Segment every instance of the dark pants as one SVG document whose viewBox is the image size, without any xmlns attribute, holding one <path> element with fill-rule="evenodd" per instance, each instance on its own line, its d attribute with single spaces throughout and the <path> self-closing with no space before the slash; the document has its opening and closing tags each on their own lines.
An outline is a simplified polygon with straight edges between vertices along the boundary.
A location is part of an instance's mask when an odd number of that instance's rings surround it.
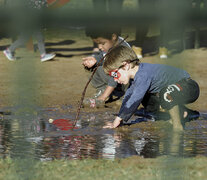
<svg viewBox="0 0 207 180">
<path fill-rule="evenodd" d="M 108 15 L 113 17 L 113 15 L 117 16 L 117 14 L 121 14 L 122 10 L 123 0 L 93 0 L 93 4 L 95 12 L 98 14 L 102 14 L 104 17 Z M 121 35 L 121 25 L 115 22 L 115 26 L 117 29 L 117 34 L 120 35 Z"/>
<path fill-rule="evenodd" d="M 163 88 L 159 94 L 160 102 L 163 109 L 167 109 L 168 110 L 175 106 L 176 105 L 181 105 L 188 104 L 194 102 L 198 99 L 200 93 L 199 86 L 194 80 L 190 79 L 182 79 L 182 80 L 176 83 L 169 85 L 168 86 Z"/>
<path fill-rule="evenodd" d="M 142 106 L 143 104 L 144 108 L 147 112 L 155 112 L 159 111 L 160 105 L 160 100 L 158 95 L 156 94 L 147 93 L 147 95 L 146 93 L 142 101 Z"/>
<path fill-rule="evenodd" d="M 155 112 L 159 111 L 160 107 L 160 106 L 164 109 L 168 110 L 175 106 L 176 105 L 180 105 L 178 106 L 184 107 L 185 104 L 187 104 L 195 102 L 198 98 L 200 93 L 199 86 L 194 80 L 190 79 L 182 79 L 182 80 L 174 84 L 169 85 L 161 90 L 159 94 L 153 94 L 147 93 L 144 97 L 142 101 L 142 104 L 147 112 Z"/>
<path fill-rule="evenodd" d="M 147 33 L 149 28 L 149 22 L 146 22 L 146 19 L 142 19 L 141 23 L 140 21 L 139 21 L 136 26 L 136 34 L 135 41 L 134 45 L 138 47 L 143 47 L 144 41 L 146 38 Z M 138 0 L 139 6 L 138 12 L 142 12 L 146 14 L 151 13 L 152 15 L 155 10 L 155 2 L 158 0 Z"/>
<path fill-rule="evenodd" d="M 159 0 L 158 7 L 160 26 L 160 47 L 165 47 L 171 49 L 173 48 L 169 47 L 174 43 L 169 43 L 175 41 L 173 40 L 178 40 L 178 43 L 176 43 L 176 51 L 182 51 L 184 47 L 184 40 L 183 38 L 186 24 L 189 11 L 190 4 L 189 1 L 185 0 Z"/>
</svg>

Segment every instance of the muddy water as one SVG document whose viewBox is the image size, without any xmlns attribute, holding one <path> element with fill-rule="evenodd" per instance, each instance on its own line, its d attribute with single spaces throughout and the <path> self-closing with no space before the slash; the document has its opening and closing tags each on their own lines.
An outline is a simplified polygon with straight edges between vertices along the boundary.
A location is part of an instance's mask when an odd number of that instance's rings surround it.
<svg viewBox="0 0 207 180">
<path fill-rule="evenodd" d="M 69 127 L 67 130 L 61 130 L 62 126 L 52 123 L 48 121 L 50 118 L 55 119 L 71 120 L 70 124 L 75 118 L 75 113 L 71 112 L 72 107 L 49 108 L 45 109 L 36 107 L 27 107 L 27 109 L 19 107 L 17 108 L 7 108 L 0 110 L 0 157 L 32 157 L 43 161 L 57 159 L 76 159 L 93 158 L 97 159 L 102 158 L 110 159 L 119 158 L 123 158 L 135 155 L 154 158 L 163 155 L 170 155 L 175 156 L 190 157 L 198 155 L 207 155 L 207 114 L 201 112 L 201 117 L 197 120 L 186 123 L 185 131 L 181 132 L 173 132 L 171 124 L 167 121 L 153 121 L 152 119 L 131 125 L 125 125 L 115 130 L 107 129 L 103 129 L 102 126 L 108 121 L 112 121 L 115 115 L 113 111 L 92 113 L 82 112 L 77 123 L 77 128 L 72 131 Z M 137 117 L 132 118 L 137 119 Z"/>
</svg>

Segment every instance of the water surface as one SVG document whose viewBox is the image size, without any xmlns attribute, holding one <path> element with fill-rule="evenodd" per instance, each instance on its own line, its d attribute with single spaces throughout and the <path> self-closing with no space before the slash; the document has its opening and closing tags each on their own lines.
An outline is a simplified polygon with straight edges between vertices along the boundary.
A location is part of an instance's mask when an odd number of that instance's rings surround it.
<svg viewBox="0 0 207 180">
<path fill-rule="evenodd" d="M 207 156 L 207 114 L 203 112 L 198 120 L 196 120 L 186 123 L 185 130 L 182 132 L 173 132 L 171 124 L 167 121 L 158 121 L 154 122 L 152 119 L 148 119 L 148 122 L 141 122 L 129 126 L 127 125 L 117 129 L 103 129 L 102 127 L 105 123 L 114 119 L 115 113 L 111 111 L 103 112 L 82 112 L 77 123 L 77 129 L 71 130 L 64 130 L 48 122 L 49 118 L 56 119 L 70 119 L 72 124 L 76 114 L 71 111 L 71 107 L 48 108 L 30 107 L 26 109 L 17 108 L 5 108 L 1 110 L 0 131 L 0 155 L 2 158 L 8 156 L 12 158 L 19 157 L 29 157 L 44 161 L 56 159 L 83 159 L 87 158 L 102 159 L 102 158 L 106 159 L 125 158 L 134 155 L 141 156 L 145 158 L 153 158 L 164 155 L 168 155 L 184 157 L 191 157 L 199 155 Z M 131 119 L 137 119 L 137 115 Z"/>
</svg>

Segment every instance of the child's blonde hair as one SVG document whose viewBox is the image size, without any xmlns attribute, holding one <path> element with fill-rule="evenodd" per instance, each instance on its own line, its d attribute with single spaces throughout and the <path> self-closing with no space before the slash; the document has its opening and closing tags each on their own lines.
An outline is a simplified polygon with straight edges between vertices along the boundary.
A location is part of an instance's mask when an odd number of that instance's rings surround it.
<svg viewBox="0 0 207 180">
<path fill-rule="evenodd" d="M 121 67 L 123 62 L 128 62 L 132 64 L 132 69 L 135 65 L 139 65 L 139 59 L 138 59 L 136 54 L 135 53 L 131 48 L 124 46 L 119 46 L 115 47 L 109 51 L 105 58 L 103 65 L 104 72 L 108 74 L 111 70 L 117 69 Z"/>
</svg>

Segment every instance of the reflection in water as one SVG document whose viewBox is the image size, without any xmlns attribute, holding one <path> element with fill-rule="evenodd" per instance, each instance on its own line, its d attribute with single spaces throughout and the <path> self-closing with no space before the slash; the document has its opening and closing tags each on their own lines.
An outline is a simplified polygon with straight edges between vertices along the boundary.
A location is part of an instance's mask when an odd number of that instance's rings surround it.
<svg viewBox="0 0 207 180">
<path fill-rule="evenodd" d="M 140 155 L 140 153 L 145 143 L 145 140 L 132 140 L 130 134 L 126 134 L 118 133 L 117 132 L 112 135 L 113 134 L 105 134 L 102 141 L 104 145 L 104 147 L 102 153 L 103 157 L 109 159 L 121 158 L 125 158 L 134 155 Z"/>
<path fill-rule="evenodd" d="M 172 155 L 176 155 L 174 156 L 178 155 L 182 155 L 183 151 L 183 146 L 182 147 L 181 143 L 183 144 L 183 133 L 181 132 L 172 132 L 172 135 L 170 147 L 170 154 Z"/>
<path fill-rule="evenodd" d="M 192 122 L 192 126 L 188 125 L 186 132 L 184 135 L 184 152 L 186 156 L 194 156 L 194 154 L 201 155 L 206 155 L 207 153 L 207 147 L 206 149 L 207 143 L 207 125 L 206 121 L 197 120 L 199 121 Z M 191 127 L 193 126 L 194 128 Z M 188 153 L 191 152 L 193 153 Z"/>
<path fill-rule="evenodd" d="M 47 119 L 51 118 L 74 119 L 75 115 L 71 113 L 70 115 L 64 114 L 58 109 L 52 108 L 50 109 L 39 110 L 39 112 L 37 116 L 23 117 L 28 119 L 24 125 L 20 125 L 25 129 L 25 134 L 16 134 L 18 131 L 20 123 L 16 123 L 18 118 L 15 115 L 9 114 L 2 116 L 0 120 L 0 156 L 5 157 L 9 155 L 11 157 L 18 157 L 25 156 L 25 152 L 31 157 L 39 159 L 43 161 L 55 159 L 79 159 L 92 158 L 96 159 L 103 158 L 107 159 L 124 158 L 134 155 L 141 156 L 147 158 L 154 158 L 162 155 L 183 156 L 187 157 L 199 155 L 207 155 L 207 119 L 204 119 L 193 121 L 187 124 L 184 132 L 175 132 L 168 128 L 163 127 L 159 128 L 156 127 L 162 124 L 158 122 L 149 122 L 155 127 L 151 129 L 146 129 L 132 125 L 129 129 L 128 127 L 116 130 L 102 129 L 102 126 L 106 121 L 113 120 L 114 114 L 109 112 L 105 113 L 82 113 L 81 118 L 78 122 L 78 129 L 65 131 L 61 131 L 55 124 L 49 123 Z M 144 127 L 148 126 L 147 122 L 145 122 Z"/>
<path fill-rule="evenodd" d="M 115 142 L 114 136 L 110 134 L 107 134 L 103 135 L 103 137 L 102 142 L 104 146 L 102 151 L 102 155 L 105 159 L 106 158 L 114 159 L 116 150 L 116 146 L 120 143 L 119 142 Z"/>
<path fill-rule="evenodd" d="M 10 143 L 11 136 L 10 138 L 11 132 L 10 134 L 11 130 L 11 125 L 12 124 L 8 123 L 8 121 L 4 119 L 0 121 L 0 152 L 2 157 L 6 157 L 8 154 L 9 149 L 8 149 L 10 146 L 11 141 Z"/>
</svg>

